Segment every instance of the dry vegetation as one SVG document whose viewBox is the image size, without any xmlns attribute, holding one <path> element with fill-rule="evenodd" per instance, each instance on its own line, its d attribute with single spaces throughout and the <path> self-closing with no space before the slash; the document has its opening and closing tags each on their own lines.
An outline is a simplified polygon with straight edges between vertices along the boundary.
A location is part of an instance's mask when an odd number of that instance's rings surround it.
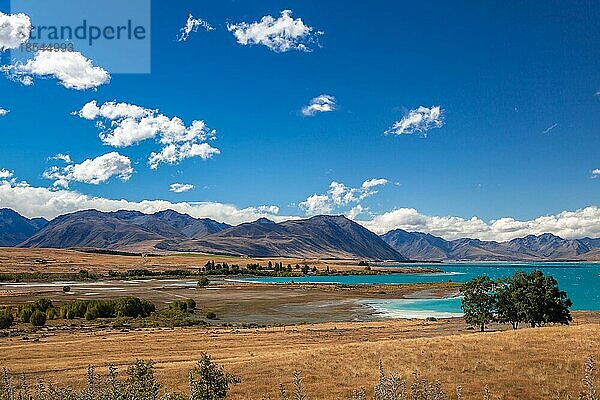
<svg viewBox="0 0 600 400">
<path fill-rule="evenodd" d="M 317 267 L 321 272 L 327 269 L 341 271 L 349 271 L 364 270 L 364 267 L 358 265 L 359 260 L 324 260 L 285 258 L 271 258 L 267 259 L 238 257 L 220 256 L 201 254 L 164 254 L 152 256 L 129 256 L 89 253 L 72 250 L 48 249 L 28 249 L 0 248 L 0 273 L 31 273 L 35 272 L 54 273 L 76 273 L 81 270 L 87 270 L 92 273 L 101 274 L 111 271 L 125 271 L 131 269 L 147 269 L 151 271 L 190 270 L 194 271 L 203 266 L 210 260 L 220 263 L 236 264 L 243 265 L 257 263 L 265 266 L 268 261 L 284 263 L 284 265 L 307 264 L 310 268 Z M 409 272 L 419 267 L 408 265 L 405 271 Z M 386 270 L 383 268 L 374 268 L 375 269 Z"/>
<path fill-rule="evenodd" d="M 399 321 L 306 325 L 295 327 L 246 330 L 208 329 L 145 330 L 128 332 L 102 331 L 72 333 L 42 332 L 26 338 L 0 338 L 0 362 L 14 371 L 52 376 L 67 384 L 82 385 L 81 379 L 89 363 L 101 367 L 111 364 L 123 368 L 138 358 L 156 361 L 157 375 L 168 390 L 184 390 L 187 384 L 187 373 L 201 352 L 212 354 L 219 363 L 242 378 L 242 383 L 234 387 L 230 399 L 261 399 L 266 392 L 276 399 L 277 385 L 282 382 L 290 386 L 294 370 L 303 370 L 304 384 L 312 399 L 330 399 L 345 398 L 354 390 L 362 386 L 371 389 L 378 378 L 377 368 L 380 357 L 388 368 L 410 382 L 415 371 L 423 378 L 440 381 L 442 388 L 451 393 L 460 384 L 465 399 L 481 399 L 483 389 L 487 384 L 490 390 L 504 399 L 552 399 L 557 394 L 578 393 L 587 355 L 594 355 L 600 360 L 600 318 L 595 314 L 577 314 L 575 324 L 571 326 L 496 332 L 480 334 L 464 330 L 464 323 L 459 319 L 434 322 L 418 321 Z"/>
</svg>

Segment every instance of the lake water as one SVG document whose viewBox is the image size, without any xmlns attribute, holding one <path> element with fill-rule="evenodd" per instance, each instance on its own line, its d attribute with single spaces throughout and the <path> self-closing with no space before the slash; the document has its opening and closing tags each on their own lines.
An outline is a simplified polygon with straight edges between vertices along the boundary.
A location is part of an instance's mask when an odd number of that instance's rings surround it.
<svg viewBox="0 0 600 400">
<path fill-rule="evenodd" d="M 287 283 L 293 281 L 299 283 L 373 284 L 394 284 L 440 282 L 448 281 L 459 282 L 465 282 L 475 277 L 486 275 L 493 279 L 512 276 L 516 271 L 529 271 L 538 269 L 555 277 L 559 283 L 560 289 L 566 291 L 573 302 L 573 310 L 579 310 L 600 311 L 600 263 L 456 263 L 452 264 L 429 264 L 420 266 L 442 269 L 444 273 L 424 274 L 355 275 L 339 276 L 321 276 L 262 278 L 250 278 L 244 280 L 252 282 Z M 366 300 L 361 303 L 388 317 L 403 318 L 425 318 L 431 316 L 440 318 L 463 315 L 460 308 L 460 298 L 448 299 L 424 299 Z M 403 267 L 408 265 L 397 264 L 389 267 Z"/>
</svg>

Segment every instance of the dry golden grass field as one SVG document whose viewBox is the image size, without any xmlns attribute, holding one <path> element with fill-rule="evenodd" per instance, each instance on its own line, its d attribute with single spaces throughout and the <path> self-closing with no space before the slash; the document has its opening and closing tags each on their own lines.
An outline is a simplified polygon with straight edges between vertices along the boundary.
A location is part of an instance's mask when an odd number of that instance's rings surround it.
<svg viewBox="0 0 600 400">
<path fill-rule="evenodd" d="M 187 373 L 200 353 L 207 352 L 228 369 L 241 377 L 242 383 L 234 387 L 230 399 L 260 399 L 268 392 L 274 397 L 279 383 L 290 384 L 293 370 L 302 370 L 311 399 L 344 399 L 352 390 L 362 386 L 371 389 L 378 376 L 377 364 L 380 357 L 388 369 L 410 380 L 415 371 L 423 378 L 439 379 L 446 390 L 451 391 L 458 385 L 463 386 L 464 399 L 480 399 L 485 385 L 504 399 L 551 399 L 557 393 L 577 393 L 580 386 L 585 358 L 593 354 L 600 360 L 600 317 L 596 314 L 576 314 L 575 323 L 570 326 L 477 333 L 465 330 L 461 319 L 440 320 L 436 322 L 416 321 L 394 321 L 305 325 L 294 327 L 238 330 L 222 328 L 158 329 L 134 331 L 40 332 L 25 338 L 0 338 L 0 362 L 11 370 L 34 375 L 52 376 L 55 381 L 76 386 L 83 384 L 87 365 L 92 364 L 101 367 L 113 364 L 122 368 L 137 358 L 155 360 L 159 378 L 167 389 L 186 390 Z"/>
<path fill-rule="evenodd" d="M 465 399 L 481 399 L 485 385 L 503 399 L 554 399 L 556 394 L 577 393 L 580 387 L 585 359 L 592 354 L 600 361 L 600 313 L 576 313 L 573 325 L 511 331 L 507 326 L 492 326 L 493 332 L 479 333 L 467 329 L 462 318 L 434 321 L 408 320 L 383 321 L 368 308 L 360 305 L 356 301 L 372 298 L 435 297 L 456 293 L 456 283 L 371 286 L 245 284 L 215 279 L 209 288 L 199 289 L 192 277 L 174 280 L 110 281 L 72 283 L 70 293 L 63 293 L 61 283 L 0 284 L 0 305 L 16 306 L 43 296 L 57 304 L 74 299 L 106 299 L 130 295 L 152 300 L 160 309 L 176 299 L 193 298 L 198 304 L 200 314 L 208 310 L 217 312 L 216 324 L 284 324 L 288 326 L 252 329 L 217 327 L 130 329 L 109 329 L 92 322 L 51 320 L 48 327 L 36 331 L 20 321 L 11 335 L 0 338 L 0 366 L 6 366 L 11 372 L 46 377 L 62 385 L 83 386 L 87 365 L 96 365 L 102 373 L 110 363 L 122 369 L 137 359 L 155 360 L 158 377 L 166 390 L 187 391 L 187 373 L 202 352 L 207 352 L 228 370 L 240 376 L 242 381 L 232 389 L 230 399 L 262 399 L 266 393 L 275 399 L 280 382 L 290 386 L 294 370 L 301 370 L 311 399 L 344 399 L 354 390 L 364 386 L 371 394 L 378 377 L 378 360 L 382 360 L 387 369 L 412 382 L 416 372 L 421 378 L 440 381 L 446 391 L 453 392 L 460 384 Z M 70 273 L 85 269 L 100 275 L 109 271 L 143 268 L 158 271 L 199 268 L 208 260 L 242 264 L 268 261 L 200 255 L 168 255 L 157 257 L 103 255 L 69 250 L 0 249 L 0 273 L 24 273 L 37 272 Z M 286 264 L 305 263 L 331 269 L 363 269 L 354 262 L 324 262 L 317 260 L 272 259 Z"/>
<path fill-rule="evenodd" d="M 153 271 L 186 270 L 196 270 L 210 260 L 220 263 L 237 264 L 244 266 L 255 262 L 264 266 L 270 261 L 293 265 L 298 264 L 302 265 L 307 264 L 310 268 L 316 267 L 320 270 L 324 270 L 328 267 L 332 270 L 341 271 L 364 270 L 364 267 L 358 266 L 358 260 L 323 260 L 288 258 L 271 258 L 267 259 L 223 256 L 200 254 L 186 254 L 168 253 L 152 256 L 131 256 L 90 253 L 73 250 L 49 249 L 30 249 L 0 248 L 0 273 L 31 273 L 35 272 L 54 273 L 76 273 L 83 269 L 98 274 L 107 273 L 111 271 L 124 271 L 134 269 L 147 269 Z M 419 266 L 417 264 L 408 266 L 403 270 L 407 272 Z M 375 270 L 384 268 L 373 267 Z"/>
</svg>

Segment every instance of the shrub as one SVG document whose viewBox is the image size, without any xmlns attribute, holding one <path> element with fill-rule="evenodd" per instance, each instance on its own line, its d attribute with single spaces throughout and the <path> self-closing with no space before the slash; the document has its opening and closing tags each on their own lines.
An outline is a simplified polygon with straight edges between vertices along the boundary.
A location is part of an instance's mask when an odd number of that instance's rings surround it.
<svg viewBox="0 0 600 400">
<path fill-rule="evenodd" d="M 211 311 L 210 311 L 206 313 L 206 318 L 210 320 L 213 320 L 217 318 L 217 316 L 215 312 Z"/>
<path fill-rule="evenodd" d="M 46 310 L 46 315 L 47 319 L 55 319 L 59 316 L 58 312 L 55 307 L 51 307 Z"/>
<path fill-rule="evenodd" d="M 193 310 L 197 308 L 196 307 L 197 305 L 195 300 L 193 299 L 186 299 L 187 307 L 189 310 Z"/>
<path fill-rule="evenodd" d="M 46 323 L 46 314 L 43 312 L 39 310 L 35 310 L 31 315 L 29 322 L 35 327 L 40 327 L 45 325 Z"/>
<path fill-rule="evenodd" d="M 239 377 L 226 373 L 222 367 L 216 365 L 208 354 L 202 352 L 201 357 L 196 366 L 190 373 L 189 381 L 190 391 L 190 398 L 194 400 L 220 400 L 225 399 L 229 391 L 230 385 L 240 383 Z"/>
<path fill-rule="evenodd" d="M 10 308 L 2 308 L 4 309 L 0 309 L 0 329 L 5 329 L 9 328 L 13 325 L 14 321 L 14 316 L 13 318 L 12 312 Z"/>
<path fill-rule="evenodd" d="M 203 276 L 198 280 L 198 287 L 207 287 L 210 283 L 209 279 L 207 277 Z"/>
<path fill-rule="evenodd" d="M 177 300 L 169 304 L 169 308 L 171 309 L 180 311 L 184 313 L 187 312 L 188 308 L 188 306 L 187 301 L 179 300 Z"/>
<path fill-rule="evenodd" d="M 22 322 L 29 322 L 31 317 L 31 316 L 35 310 L 31 304 L 27 304 L 18 307 L 18 311 L 17 311 L 19 318 Z"/>
</svg>

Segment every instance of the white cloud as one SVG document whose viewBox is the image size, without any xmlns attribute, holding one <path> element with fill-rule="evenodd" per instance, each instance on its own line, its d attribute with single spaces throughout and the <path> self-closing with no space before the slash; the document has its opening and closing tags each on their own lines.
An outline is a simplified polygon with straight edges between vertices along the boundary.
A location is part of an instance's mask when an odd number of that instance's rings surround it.
<svg viewBox="0 0 600 400">
<path fill-rule="evenodd" d="M 50 157 L 50 160 L 59 160 L 69 164 L 72 163 L 72 160 L 69 154 L 66 154 L 60 153 L 52 157 Z"/>
<path fill-rule="evenodd" d="M 19 14 L 5 14 L 0 11 L 0 52 L 10 49 L 15 49 L 28 40 L 31 32 L 31 23 L 30 18 L 26 15 L 21 13 Z"/>
<path fill-rule="evenodd" d="M 68 188 L 69 184 L 74 181 L 97 185 L 106 182 L 111 178 L 115 176 L 124 181 L 128 181 L 134 171 L 131 165 L 130 159 L 116 152 L 112 152 L 92 159 L 89 159 L 79 164 L 71 164 L 69 155 L 63 155 L 60 159 L 69 163 L 66 167 L 53 166 L 44 172 L 43 176 L 48 179 L 54 180 L 54 187 L 61 187 Z"/>
<path fill-rule="evenodd" d="M 220 150 L 211 146 L 207 143 L 189 143 L 189 142 L 181 145 L 171 144 L 166 146 L 158 153 L 151 153 L 148 163 L 152 169 L 157 169 L 160 163 L 176 164 L 182 161 L 182 160 L 194 157 L 199 157 L 204 160 L 210 159 L 214 155 L 220 154 Z"/>
<path fill-rule="evenodd" d="M 308 116 L 313 116 L 317 113 L 326 112 L 333 112 L 336 108 L 336 101 L 334 96 L 324 94 L 317 97 L 313 98 L 307 106 L 303 107 L 301 111 L 303 115 Z"/>
<path fill-rule="evenodd" d="M 170 185 L 170 191 L 176 193 L 182 193 L 190 191 L 190 190 L 194 189 L 194 185 L 190 184 L 185 184 L 175 183 Z"/>
<path fill-rule="evenodd" d="M 5 116 L 10 113 L 10 110 L 5 110 L 7 109 L 0 108 L 0 117 Z"/>
<path fill-rule="evenodd" d="M 346 215 L 348 218 L 353 220 L 357 218 L 359 215 L 364 214 L 368 212 L 368 208 L 363 207 L 362 205 L 358 204 L 347 212 Z"/>
<path fill-rule="evenodd" d="M 71 190 L 65 189 L 53 190 L 42 187 L 33 187 L 23 182 L 18 183 L 14 180 L 0 180 L 0 208 L 10 208 L 29 218 L 36 217 L 54 218 L 60 215 L 82 210 L 95 209 L 100 211 L 135 210 L 146 213 L 153 213 L 169 209 L 198 218 L 209 218 L 235 225 L 265 217 L 278 222 L 298 218 L 289 216 L 280 216 L 278 206 L 269 205 L 243 208 L 239 208 L 233 205 L 215 202 L 198 202 L 194 203 L 184 202 L 174 203 L 162 200 L 144 200 L 139 202 L 90 196 Z"/>
<path fill-rule="evenodd" d="M 205 160 L 221 153 L 218 149 L 211 146 L 205 141 L 216 139 L 216 131 L 208 128 L 204 121 L 195 120 L 187 127 L 179 117 L 170 118 L 162 114 L 158 110 L 145 108 L 135 105 L 125 103 L 107 102 L 99 107 L 96 101 L 91 101 L 83 106 L 76 114 L 85 119 L 97 121 L 97 125 L 101 131 L 99 135 L 103 143 L 115 147 L 127 147 L 148 139 L 156 138 L 163 147 L 160 152 L 152 152 L 147 163 L 155 170 L 161 162 L 173 164 L 192 157 L 199 157 Z"/>
<path fill-rule="evenodd" d="M 64 51 L 53 51 L 50 50 L 37 52 L 34 58 L 27 61 L 25 64 L 19 63 L 2 67 L 2 70 L 12 78 L 20 81 L 26 85 L 32 85 L 34 76 L 45 78 L 52 77 L 58 79 L 61 84 L 66 88 L 78 90 L 92 89 L 107 83 L 110 81 L 110 76 L 107 71 L 99 67 L 93 66 L 92 61 L 86 58 L 80 52 Z"/>
<path fill-rule="evenodd" d="M 548 134 L 557 127 L 558 127 L 558 123 L 555 123 L 553 124 L 547 128 L 541 133 L 545 134 Z"/>
<path fill-rule="evenodd" d="M 13 177 L 13 172 L 5 169 L 0 169 L 0 179 L 9 179 Z"/>
<path fill-rule="evenodd" d="M 286 52 L 292 50 L 297 50 L 306 52 L 310 52 L 309 44 L 316 42 L 316 37 L 323 34 L 323 32 L 315 31 L 313 27 L 307 26 L 300 18 L 292 19 L 292 11 L 285 9 L 277 19 L 271 16 L 264 16 L 259 22 L 231 24 L 228 25 L 228 30 L 233 33 L 239 44 L 246 45 L 262 44 L 275 52 Z"/>
<path fill-rule="evenodd" d="M 364 189 L 368 189 L 366 190 L 379 186 L 387 185 L 388 181 L 387 179 L 379 178 L 373 178 L 375 179 L 368 180 L 364 182 L 363 181 L 362 188 Z"/>
<path fill-rule="evenodd" d="M 187 41 L 187 40 L 192 32 L 197 32 L 199 28 L 203 28 L 207 31 L 213 31 L 215 28 L 211 26 L 208 22 L 205 21 L 200 18 L 194 18 L 192 14 L 189 14 L 188 18 L 185 25 L 181 28 L 180 33 L 177 39 L 178 42 Z"/>
<path fill-rule="evenodd" d="M 600 178 L 600 169 L 595 169 L 591 171 L 592 177 L 593 178 Z"/>
<path fill-rule="evenodd" d="M 487 222 L 477 217 L 467 219 L 459 217 L 445 216 L 430 216 L 419 213 L 416 209 L 408 208 L 402 208 L 379 215 L 368 221 L 359 221 L 362 225 L 379 234 L 385 233 L 391 230 L 400 228 L 409 231 L 426 232 L 449 240 L 467 237 L 484 240 L 504 241 L 533 234 L 538 235 L 545 233 L 551 233 L 564 238 L 600 237 L 600 207 L 591 206 L 574 211 L 564 211 L 555 215 L 548 215 L 525 221 L 519 221 L 509 217 L 501 218 Z"/>
<path fill-rule="evenodd" d="M 398 135 L 419 133 L 423 136 L 426 136 L 426 132 L 435 128 L 440 128 L 444 125 L 443 116 L 443 111 L 440 106 L 426 107 L 420 106 L 416 109 L 410 110 L 402 119 L 394 123 L 384 134 L 391 134 Z"/>
<path fill-rule="evenodd" d="M 333 207 L 327 195 L 316 195 L 309 196 L 304 202 L 299 203 L 299 207 L 305 211 L 307 215 L 314 215 L 327 214 L 333 211 Z"/>
<path fill-rule="evenodd" d="M 33 187 L 24 182 L 17 182 L 7 170 L 0 170 L 0 208 L 11 208 L 27 217 L 44 217 L 50 219 L 62 214 L 89 209 L 96 209 L 101 211 L 134 210 L 149 213 L 170 209 L 199 218 L 210 218 L 234 225 L 255 220 L 261 217 L 266 217 L 277 222 L 299 218 L 279 215 L 279 208 L 275 206 L 260 206 L 241 209 L 229 204 L 210 202 L 189 203 L 185 202 L 176 203 L 160 200 L 146 200 L 138 202 L 89 196 L 72 190 L 65 189 L 53 190 L 41 187 Z M 465 237 L 487 240 L 503 241 L 532 234 L 552 233 L 565 238 L 600 237 L 600 206 L 592 206 L 573 211 L 564 211 L 554 215 L 548 215 L 525 221 L 519 221 L 509 217 L 486 222 L 476 216 L 470 219 L 448 216 L 432 216 L 419 213 L 416 209 L 404 208 L 395 210 L 358 222 L 377 233 L 384 233 L 390 230 L 400 228 L 410 231 L 427 232 L 450 240 Z M 313 204 L 328 204 L 322 200 L 316 199 Z M 354 212 L 361 210 L 355 207 Z"/>
<path fill-rule="evenodd" d="M 385 185 L 389 182 L 385 179 L 379 178 L 375 178 L 363 182 L 360 188 L 354 188 L 348 187 L 342 183 L 334 181 L 330 184 L 328 192 L 320 195 L 316 194 L 309 197 L 304 201 L 297 205 L 305 211 L 307 215 L 327 214 L 340 207 L 344 207 L 351 204 L 355 204 L 378 193 L 374 188 Z M 354 212 L 367 210 L 363 208 L 356 208 Z"/>
</svg>

